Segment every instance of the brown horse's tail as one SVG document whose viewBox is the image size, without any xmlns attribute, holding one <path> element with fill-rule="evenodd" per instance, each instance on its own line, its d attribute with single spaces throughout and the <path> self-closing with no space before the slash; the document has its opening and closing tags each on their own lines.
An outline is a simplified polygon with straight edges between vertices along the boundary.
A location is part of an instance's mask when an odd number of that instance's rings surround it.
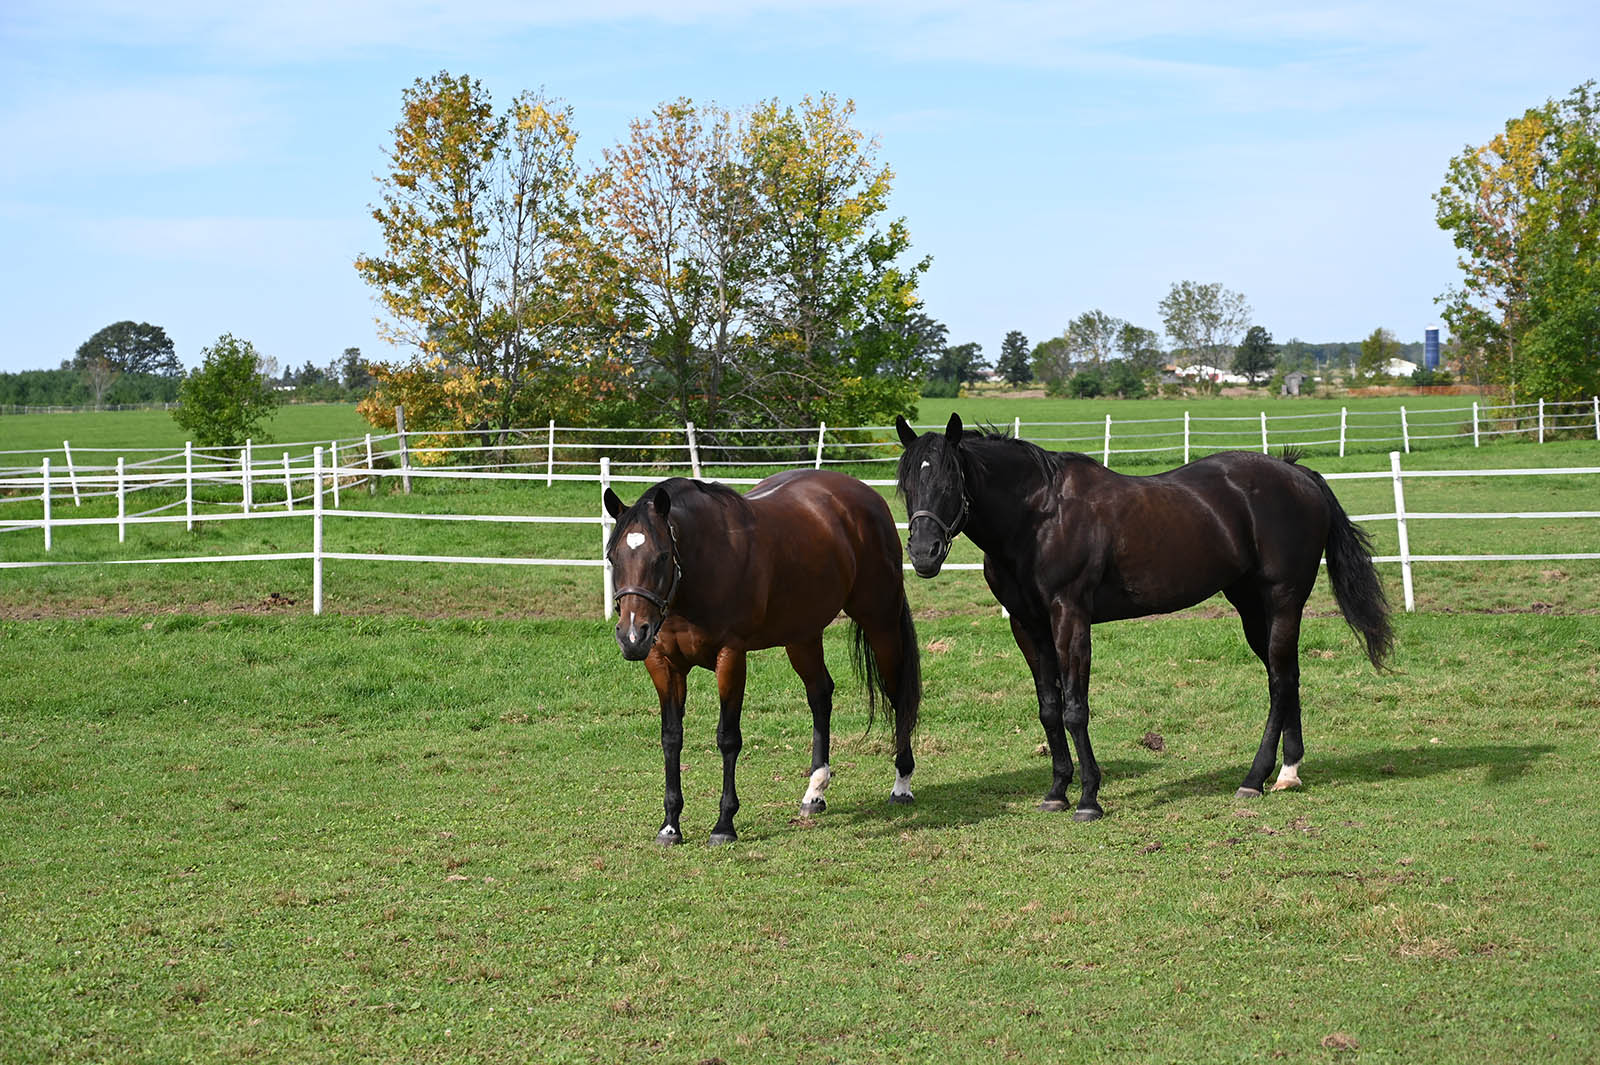
<svg viewBox="0 0 1600 1065">
<path fill-rule="evenodd" d="M 1389 605 L 1372 559 L 1372 549 L 1369 535 L 1351 521 L 1324 478 L 1313 470 L 1299 467 L 1316 481 L 1330 512 L 1330 530 L 1325 550 L 1330 580 L 1336 601 L 1346 622 L 1365 641 L 1368 657 L 1376 669 L 1382 670 L 1386 659 L 1392 650 L 1394 637 L 1389 618 Z"/>
<path fill-rule="evenodd" d="M 895 751 L 908 751 L 919 716 L 921 696 L 920 653 L 915 629 L 908 603 L 902 595 L 898 634 L 900 652 L 894 694 L 890 692 L 865 630 L 857 623 L 852 623 L 853 641 L 852 661 L 857 675 L 867 688 L 869 701 L 869 730 L 875 716 L 877 699 L 880 693 L 895 709 Z"/>
</svg>

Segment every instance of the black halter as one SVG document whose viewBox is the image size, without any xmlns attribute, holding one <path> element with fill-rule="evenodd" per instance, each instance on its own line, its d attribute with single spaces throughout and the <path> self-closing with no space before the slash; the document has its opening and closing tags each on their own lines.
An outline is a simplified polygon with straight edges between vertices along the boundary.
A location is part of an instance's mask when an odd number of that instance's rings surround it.
<svg viewBox="0 0 1600 1065">
<path fill-rule="evenodd" d="M 682 577 L 682 569 L 676 532 L 671 522 L 666 521 L 672 548 L 670 552 L 673 568 L 673 579 L 664 597 L 649 589 L 634 584 L 614 591 L 613 598 L 613 607 L 619 606 L 620 600 L 624 595 L 633 595 L 643 598 L 652 603 L 659 609 L 664 619 L 669 613 Z"/>
<path fill-rule="evenodd" d="M 919 518 L 926 518 L 932 521 L 939 529 L 944 541 L 943 553 L 947 555 L 955 538 L 964 530 L 970 515 L 970 502 L 966 487 L 966 481 L 959 456 L 955 456 L 955 464 L 960 485 L 961 506 L 957 516 L 948 524 L 936 514 L 929 510 L 918 510 L 912 513 L 908 520 L 908 528 Z"/>
</svg>

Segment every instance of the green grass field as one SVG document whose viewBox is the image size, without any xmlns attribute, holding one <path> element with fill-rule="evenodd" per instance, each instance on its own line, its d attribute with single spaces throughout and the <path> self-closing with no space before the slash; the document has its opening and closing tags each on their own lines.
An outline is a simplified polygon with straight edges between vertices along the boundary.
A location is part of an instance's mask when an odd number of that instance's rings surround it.
<svg viewBox="0 0 1600 1065">
<path fill-rule="evenodd" d="M 1245 804 L 1232 797 L 1261 733 L 1267 685 L 1226 603 L 1095 629 L 1094 732 L 1109 817 L 1089 826 L 1034 809 L 1049 780 L 1030 678 L 978 573 L 907 580 L 924 653 L 925 698 L 913 808 L 886 804 L 892 772 L 882 723 L 870 733 L 839 625 L 827 637 L 838 684 L 830 810 L 812 821 L 795 813 L 809 767 L 809 714 L 781 652 L 753 655 L 741 762 L 739 844 L 705 848 L 721 781 L 711 677 L 690 678 L 683 848 L 655 848 L 662 784 L 655 697 L 642 667 L 622 661 L 600 610 L 598 570 L 328 562 L 326 617 L 310 617 L 309 561 L 0 571 L 0 1061 L 1025 1061 L 1591 1061 L 1600 1056 L 1600 826 L 1591 814 L 1600 779 L 1600 563 L 1419 564 L 1419 614 L 1398 617 L 1396 672 L 1374 674 L 1319 583 L 1302 638 L 1307 787 Z M 600 548 L 596 526 L 517 526 L 329 519 L 328 550 L 592 558 Z M 306 550 L 308 519 L 176 525 L 58 529 L 52 558 L 75 561 Z M 345 506 L 427 513 L 599 514 L 595 486 L 420 481 L 414 493 L 347 491 Z M 1593 476 L 1416 481 L 1406 485 L 1410 510 L 1594 510 Z M 1413 522 L 1416 552 L 1594 551 L 1593 521 Z M 1434 449 L 1407 459 L 1410 468 L 1600 465 L 1593 440 Z M 11 434 L 30 418 L 78 420 L 69 439 L 130 441 L 130 414 L 0 417 L 0 449 L 52 445 L 59 422 Z M 284 441 L 364 432 L 348 407 L 306 407 Z M 1351 513 L 1391 510 L 1388 481 L 1333 482 Z M 36 530 L 0 534 L 0 560 L 44 558 Z M 1382 453 L 1307 460 L 1326 472 L 1386 468 Z M 1371 523 L 1378 551 L 1394 551 L 1393 522 Z M 1010 422 L 962 400 L 964 418 Z M 55 514 L 115 513 L 103 500 Z M 1398 603 L 1398 568 L 1382 569 Z"/>
<path fill-rule="evenodd" d="M 661 780 L 653 693 L 600 622 L 168 617 L 0 624 L 0 757 L 0 1057 L 7 1061 L 621 1061 L 1234 1060 L 1589 1061 L 1599 1055 L 1600 833 L 1588 801 L 1600 787 L 1600 632 L 1591 617 L 1405 617 L 1396 674 L 1374 675 L 1340 623 L 1310 621 L 1303 650 L 1308 749 L 1304 789 L 1245 804 L 1232 797 L 1260 732 L 1265 681 L 1230 620 L 1193 618 L 1108 625 L 1096 631 L 1095 738 L 1106 773 L 1107 820 L 1086 826 L 1033 809 L 1048 776 L 1025 668 L 998 619 L 953 616 L 921 622 L 927 693 L 913 808 L 885 803 L 892 776 L 882 727 L 870 732 L 836 632 L 829 651 L 841 679 L 830 811 L 812 822 L 794 813 L 807 774 L 809 715 L 780 653 L 755 655 L 745 723 L 739 844 L 706 849 L 720 779 L 709 679 L 693 678 L 685 749 L 688 847 L 657 849 Z"/>
</svg>

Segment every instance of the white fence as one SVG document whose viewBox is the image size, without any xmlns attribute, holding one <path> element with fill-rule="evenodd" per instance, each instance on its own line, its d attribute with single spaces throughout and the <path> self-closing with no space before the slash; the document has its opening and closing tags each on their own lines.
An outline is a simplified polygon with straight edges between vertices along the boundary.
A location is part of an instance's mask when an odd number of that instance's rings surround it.
<svg viewBox="0 0 1600 1065">
<path fill-rule="evenodd" d="M 384 477 L 538 481 L 547 474 L 456 469 L 382 468 L 376 465 L 377 451 L 366 450 L 362 466 L 324 462 L 324 448 L 317 446 L 300 478 L 308 481 L 306 496 L 295 496 L 295 469 L 286 453 L 282 464 L 283 502 L 266 508 L 252 502 L 252 465 L 249 459 L 231 469 L 216 460 L 196 468 L 193 448 L 185 448 L 185 478 L 176 480 L 167 472 L 130 467 L 119 457 L 115 474 L 79 472 L 68 489 L 45 457 L 35 478 L 0 477 L 0 489 L 37 489 L 36 494 L 10 497 L 42 504 L 42 517 L 0 522 L 0 532 L 41 531 L 45 553 L 51 550 L 56 529 L 116 524 L 121 543 L 129 525 L 185 522 L 191 529 L 195 520 L 195 485 L 238 484 L 241 500 L 236 510 L 202 515 L 203 521 L 310 517 L 311 539 L 308 551 L 197 557 L 71 561 L 38 560 L 0 561 L 0 569 L 90 565 L 125 565 L 312 560 L 313 613 L 321 614 L 326 560 L 580 567 L 602 568 L 603 611 L 608 618 L 612 608 L 612 576 L 602 552 L 613 523 L 598 500 L 613 482 L 654 483 L 657 475 L 612 475 L 610 459 L 601 457 L 596 516 L 480 515 L 403 513 L 340 508 L 340 490 Z M 324 521 L 329 517 L 392 520 L 598 525 L 597 552 L 589 558 L 484 557 L 338 552 L 324 547 Z M 1351 515 L 1356 522 L 1395 521 L 1399 554 L 1375 558 L 1378 563 L 1401 565 L 1405 610 L 1415 610 L 1413 564 L 1421 562 L 1600 560 L 1600 553 L 1445 555 L 1413 554 L 1409 545 L 1409 523 L 1431 520 L 1597 519 L 1600 511 L 1476 512 L 1408 512 L 1403 487 L 1407 479 L 1434 478 L 1571 475 L 1600 476 L 1600 467 L 1451 470 L 1402 470 L 1400 452 L 1391 452 L 1389 470 L 1324 474 L 1328 480 L 1388 479 L 1392 482 L 1394 503 L 1392 512 Z M 56 504 L 94 494 L 117 496 L 116 517 L 55 518 Z M 126 501 L 131 491 L 184 484 L 184 499 L 135 514 L 127 514 Z M 753 484 L 757 478 L 727 477 L 724 484 Z M 946 569 L 981 569 L 979 564 L 959 564 Z M 866 480 L 874 486 L 892 486 L 892 480 Z M 183 505 L 183 515 L 164 513 Z M 301 500 L 310 506 L 295 510 Z"/>
<path fill-rule="evenodd" d="M 115 468 L 97 455 L 143 455 L 128 468 L 161 471 L 175 479 L 195 462 L 201 472 L 237 467 L 247 471 L 240 506 L 251 509 L 253 485 L 281 483 L 286 466 L 294 478 L 309 479 L 313 447 L 324 447 L 330 466 L 363 467 L 363 476 L 377 464 L 399 463 L 406 491 L 415 468 L 448 466 L 459 471 L 542 472 L 547 486 L 558 480 L 597 480 L 601 459 L 610 458 L 614 469 L 649 469 L 701 477 L 709 471 L 762 467 L 890 465 L 900 448 L 888 426 L 806 427 L 791 429 L 722 429 L 711 435 L 693 425 L 644 428 L 592 428 L 548 426 L 495 431 L 493 443 L 471 443 L 484 435 L 476 431 L 406 432 L 402 412 L 397 411 L 400 432 L 376 436 L 280 444 L 268 449 L 248 442 L 242 452 L 213 449 L 76 449 L 66 440 L 60 448 L 0 452 L 0 477 L 35 475 L 45 457 L 66 482 L 76 484 L 80 474 L 112 474 Z M 1407 454 L 1430 441 L 1462 446 L 1509 437 L 1542 443 L 1558 434 L 1600 437 L 1600 396 L 1581 401 L 1420 409 L 1330 409 L 1315 413 L 1201 417 L 1185 411 L 1181 417 L 1154 419 L 1102 419 L 1074 422 L 1011 422 L 1011 434 L 1057 450 L 1076 450 L 1095 455 L 1108 467 L 1129 458 L 1175 463 L 1220 450 L 1297 448 L 1309 454 L 1399 450 Z"/>
</svg>

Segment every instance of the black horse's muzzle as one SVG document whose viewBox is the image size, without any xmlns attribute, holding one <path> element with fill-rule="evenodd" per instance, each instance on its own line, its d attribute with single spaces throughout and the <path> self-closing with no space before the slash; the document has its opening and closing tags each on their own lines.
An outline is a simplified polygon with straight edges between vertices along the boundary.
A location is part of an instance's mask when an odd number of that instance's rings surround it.
<svg viewBox="0 0 1600 1065">
<path fill-rule="evenodd" d="M 907 553 L 914 570 L 920 577 L 929 578 L 936 576 L 940 571 L 951 550 L 955 538 L 965 525 L 968 509 L 963 497 L 963 506 L 954 526 L 947 524 L 931 511 L 919 510 L 911 515 L 908 524 Z M 924 531 L 920 536 L 915 527 L 918 519 L 924 519 L 935 527 L 936 531 Z"/>
</svg>

